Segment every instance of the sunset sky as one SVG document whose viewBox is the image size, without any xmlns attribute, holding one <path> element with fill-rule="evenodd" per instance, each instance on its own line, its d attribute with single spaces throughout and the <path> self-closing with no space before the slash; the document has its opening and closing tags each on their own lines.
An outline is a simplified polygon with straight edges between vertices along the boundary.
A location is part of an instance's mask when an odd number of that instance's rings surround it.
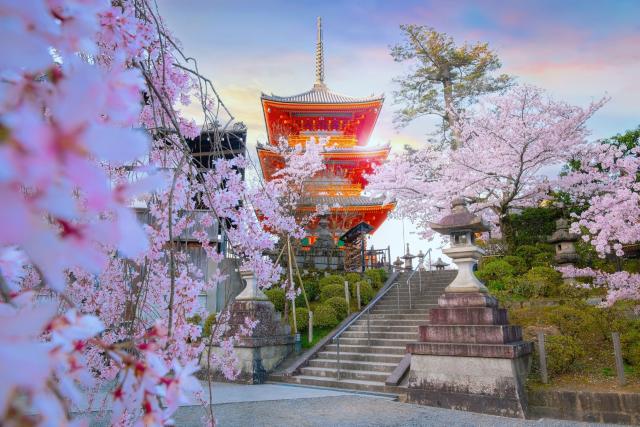
<svg viewBox="0 0 640 427">
<path fill-rule="evenodd" d="M 422 24 L 450 34 L 458 43 L 487 41 L 503 62 L 503 71 L 517 77 L 518 81 L 535 84 L 549 91 L 554 97 L 583 106 L 593 99 L 607 95 L 612 99 L 589 123 L 594 138 L 608 136 L 640 125 L 640 0 L 580 1 L 377 1 L 371 0 L 263 1 L 160 0 L 160 11 L 188 54 L 198 59 L 201 71 L 211 79 L 236 118 L 248 125 L 248 138 L 252 148 L 256 141 L 265 141 L 266 135 L 259 98 L 261 92 L 290 95 L 310 90 L 314 80 L 315 25 L 317 15 L 323 18 L 325 57 L 325 81 L 331 90 L 351 96 L 363 96 L 382 93 L 386 95 L 385 105 L 372 138 L 374 142 L 389 142 L 397 149 L 408 143 L 415 145 L 424 143 L 426 133 L 434 129 L 431 120 L 418 121 L 403 129 L 394 129 L 393 78 L 402 74 L 406 66 L 394 62 L 389 54 L 389 46 L 401 41 L 400 24 Z M 401 251 L 401 221 L 393 220 L 383 224 L 372 240 L 377 247 L 391 243 L 394 257 Z M 410 233 L 413 227 L 406 223 L 405 238 L 415 248 L 425 248 L 429 245 Z"/>
</svg>

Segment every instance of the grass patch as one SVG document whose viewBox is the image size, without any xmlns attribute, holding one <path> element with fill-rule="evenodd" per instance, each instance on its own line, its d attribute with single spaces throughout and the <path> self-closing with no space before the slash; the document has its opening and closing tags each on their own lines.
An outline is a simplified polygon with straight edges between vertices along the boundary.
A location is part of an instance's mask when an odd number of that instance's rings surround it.
<svg viewBox="0 0 640 427">
<path fill-rule="evenodd" d="M 327 327 L 313 327 L 313 341 L 309 343 L 308 340 L 308 333 L 306 330 L 301 336 L 301 343 L 303 349 L 307 349 L 311 348 L 316 344 L 323 338 L 333 330 L 333 328 Z"/>
</svg>

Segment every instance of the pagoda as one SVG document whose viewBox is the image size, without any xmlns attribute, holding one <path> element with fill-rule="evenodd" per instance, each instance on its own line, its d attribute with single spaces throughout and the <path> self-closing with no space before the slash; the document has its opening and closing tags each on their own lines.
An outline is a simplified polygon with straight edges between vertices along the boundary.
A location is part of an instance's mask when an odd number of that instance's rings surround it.
<svg viewBox="0 0 640 427">
<path fill-rule="evenodd" d="M 309 235 L 305 243 L 313 246 L 319 237 L 326 236 L 328 232 L 317 228 L 327 228 L 336 244 L 344 233 L 364 221 L 372 227 L 371 234 L 382 224 L 395 203 L 385 203 L 384 198 L 371 198 L 362 193 L 367 182 L 364 175 L 372 173 L 373 167 L 385 161 L 390 153 L 390 145 L 370 146 L 369 139 L 378 118 L 384 99 L 384 95 L 359 98 L 342 95 L 329 90 L 324 81 L 324 58 L 321 19 L 318 17 L 317 32 L 315 83 L 310 90 L 293 96 L 260 95 L 268 136 L 268 144 L 259 144 L 257 150 L 263 175 L 269 181 L 275 172 L 284 165 L 284 161 L 274 148 L 283 137 L 290 145 L 305 144 L 312 139 L 327 141 L 322 154 L 325 168 L 306 183 L 305 188 L 306 193 L 297 207 L 299 215 L 315 212 L 318 206 L 329 206 L 329 213 L 313 220 L 307 228 Z"/>
</svg>

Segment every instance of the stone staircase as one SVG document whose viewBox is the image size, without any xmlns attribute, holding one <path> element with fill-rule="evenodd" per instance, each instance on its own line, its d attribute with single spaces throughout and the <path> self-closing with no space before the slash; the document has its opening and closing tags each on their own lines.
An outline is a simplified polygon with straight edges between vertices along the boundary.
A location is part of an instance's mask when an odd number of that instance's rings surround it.
<svg viewBox="0 0 640 427">
<path fill-rule="evenodd" d="M 417 273 L 410 279 L 412 308 L 409 308 L 409 290 L 406 282 L 409 274 L 404 272 L 396 279 L 397 283 L 370 311 L 370 346 L 367 339 L 367 315 L 365 314 L 351 325 L 340 337 L 340 380 L 337 379 L 337 345 L 334 340 L 320 350 L 295 376 L 272 376 L 272 380 L 308 385 L 376 392 L 395 392 L 397 388 L 385 386 L 385 381 L 404 357 L 406 344 L 417 341 L 419 325 L 428 323 L 430 309 L 437 306 L 438 297 L 443 293 L 444 289 L 456 276 L 457 270 L 422 272 L 422 294 L 419 290 L 419 277 Z"/>
</svg>

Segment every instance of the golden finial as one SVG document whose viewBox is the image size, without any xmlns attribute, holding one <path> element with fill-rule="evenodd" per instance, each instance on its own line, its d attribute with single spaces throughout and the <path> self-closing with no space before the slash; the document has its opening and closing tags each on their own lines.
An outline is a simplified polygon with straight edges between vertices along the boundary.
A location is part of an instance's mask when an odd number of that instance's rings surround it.
<svg viewBox="0 0 640 427">
<path fill-rule="evenodd" d="M 317 34 L 316 57 L 316 81 L 314 85 L 324 87 L 324 55 L 323 51 L 322 28 L 322 24 L 321 17 L 317 17 Z"/>
</svg>

